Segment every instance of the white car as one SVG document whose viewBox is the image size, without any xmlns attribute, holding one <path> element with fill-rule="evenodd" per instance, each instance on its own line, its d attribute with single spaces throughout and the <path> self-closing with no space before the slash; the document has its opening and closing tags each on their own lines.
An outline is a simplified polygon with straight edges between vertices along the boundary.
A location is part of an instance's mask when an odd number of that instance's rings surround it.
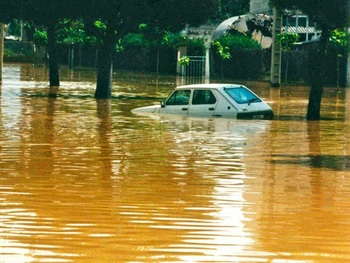
<svg viewBox="0 0 350 263">
<path fill-rule="evenodd" d="M 138 114 L 146 114 L 150 113 L 155 114 L 175 114 L 184 116 L 199 117 L 213 117 L 236 118 L 260 118 L 271 119 L 273 116 L 273 109 L 260 98 L 245 86 L 237 84 L 194 84 L 192 85 L 180 86 L 176 88 L 166 100 L 159 105 L 148 106 L 134 109 L 131 112 Z"/>
</svg>

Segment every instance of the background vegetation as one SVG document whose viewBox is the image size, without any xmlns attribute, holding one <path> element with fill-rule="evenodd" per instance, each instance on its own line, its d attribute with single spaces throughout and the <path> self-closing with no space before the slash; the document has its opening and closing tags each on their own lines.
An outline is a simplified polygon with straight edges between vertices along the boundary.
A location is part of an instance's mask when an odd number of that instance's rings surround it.
<svg viewBox="0 0 350 263">
<path fill-rule="evenodd" d="M 162 29 L 156 25 L 141 24 L 136 28 L 120 37 L 114 46 L 114 50 L 112 60 L 115 68 L 129 70 L 153 71 L 157 70 L 161 73 L 175 74 L 177 51 L 179 46 L 187 46 L 189 56 L 203 56 L 205 52 L 203 40 L 199 38 L 190 39 L 185 36 Z M 223 36 L 212 44 L 212 56 L 211 63 L 212 74 L 223 78 L 244 79 L 268 79 L 270 67 L 270 50 L 262 50 L 257 42 L 241 34 Z M 98 67 L 98 51 L 102 38 L 101 34 L 106 30 L 106 24 L 101 20 L 97 20 L 91 25 L 87 26 L 88 19 L 74 18 L 60 18 L 56 26 L 57 47 L 59 63 L 76 67 Z M 23 25 L 26 33 L 25 38 L 35 44 L 35 49 L 27 43 L 23 44 L 16 43 L 6 44 L 5 56 L 7 60 L 16 61 L 20 60 L 31 61 L 39 66 L 47 64 L 47 51 L 48 41 L 47 26 L 27 21 Z M 282 78 L 288 82 L 304 81 L 309 83 L 311 74 L 305 67 L 309 60 L 309 52 L 314 48 L 306 46 L 303 50 L 298 50 L 292 45 L 285 41 L 286 37 L 281 36 L 281 44 L 289 46 L 284 53 L 282 63 Z M 326 84 L 336 84 L 340 86 L 345 84 L 344 71 L 347 58 L 347 36 L 338 30 L 332 34 L 331 47 L 327 56 L 327 63 L 330 69 L 325 76 L 324 80 Z M 214 16 L 208 16 L 209 19 L 220 21 L 249 11 L 249 1 L 243 0 L 232 0 L 226 1 L 216 0 L 216 11 Z M 8 34 L 17 36 L 21 35 L 21 19 L 12 19 L 9 25 Z M 72 52 L 74 52 L 74 61 L 70 61 Z M 278 5 L 282 5 L 284 1 L 275 1 Z"/>
</svg>

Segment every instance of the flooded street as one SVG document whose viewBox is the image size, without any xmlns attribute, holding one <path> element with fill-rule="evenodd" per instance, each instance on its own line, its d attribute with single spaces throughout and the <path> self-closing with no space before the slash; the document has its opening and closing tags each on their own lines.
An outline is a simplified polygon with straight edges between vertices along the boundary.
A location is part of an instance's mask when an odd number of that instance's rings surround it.
<svg viewBox="0 0 350 263">
<path fill-rule="evenodd" d="M 61 85 L 56 99 L 48 98 L 48 82 L 46 69 L 34 69 L 29 65 L 5 64 L 1 89 L 0 108 L 0 262 L 267 262 L 271 263 L 292 262 L 350 262 L 350 89 L 337 92 L 329 87 L 325 91 L 322 109 L 323 120 L 310 122 L 305 121 L 309 87 L 292 87 L 270 88 L 268 83 L 244 83 L 267 102 L 277 114 L 275 120 L 198 119 L 179 117 L 154 117 L 134 115 L 130 112 L 133 108 L 152 104 L 166 97 L 175 85 L 175 77 L 161 77 L 157 86 L 153 76 L 123 72 L 114 74 L 113 100 L 94 100 L 95 74 L 92 70 L 61 71 Z"/>
</svg>

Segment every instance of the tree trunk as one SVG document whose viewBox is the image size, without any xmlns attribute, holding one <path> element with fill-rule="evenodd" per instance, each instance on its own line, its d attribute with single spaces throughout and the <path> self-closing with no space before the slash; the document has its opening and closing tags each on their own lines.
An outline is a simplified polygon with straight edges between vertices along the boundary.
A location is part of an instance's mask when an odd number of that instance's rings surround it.
<svg viewBox="0 0 350 263">
<path fill-rule="evenodd" d="M 95 94 L 95 99 L 110 99 L 112 91 L 112 83 L 113 65 L 112 61 L 114 48 L 116 41 L 115 31 L 112 26 L 107 26 L 107 31 L 104 38 L 102 43 L 98 51 L 98 57 L 97 66 L 98 70 L 97 77 L 97 84 Z"/>
<path fill-rule="evenodd" d="M 307 112 L 307 117 L 306 115 L 307 120 L 320 120 L 321 115 L 320 114 L 322 97 L 325 80 L 325 59 L 327 50 L 327 46 L 329 37 L 329 30 L 325 29 L 327 30 L 322 30 L 322 34 L 317 51 L 311 51 L 310 72 L 311 76 L 310 80 L 311 84 L 311 88 L 309 96 L 309 100 Z"/>
<path fill-rule="evenodd" d="M 307 114 L 307 120 L 320 120 L 320 114 L 321 104 L 323 89 L 323 85 L 313 84 L 312 83 L 309 96 L 309 100 Z"/>
<path fill-rule="evenodd" d="M 3 76 L 3 63 L 4 47 L 4 28 L 3 23 L 0 23 L 0 83 L 2 82 Z"/>
<path fill-rule="evenodd" d="M 60 86 L 59 75 L 58 54 L 57 50 L 56 31 L 56 27 L 55 23 L 50 23 L 48 26 L 48 44 L 49 64 L 49 78 L 50 86 Z M 54 95 L 56 94 L 51 94 Z"/>
</svg>

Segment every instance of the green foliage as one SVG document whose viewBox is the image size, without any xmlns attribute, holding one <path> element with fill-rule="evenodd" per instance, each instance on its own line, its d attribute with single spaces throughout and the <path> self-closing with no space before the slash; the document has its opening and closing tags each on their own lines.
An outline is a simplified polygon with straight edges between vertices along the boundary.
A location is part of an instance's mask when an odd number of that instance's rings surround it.
<svg viewBox="0 0 350 263">
<path fill-rule="evenodd" d="M 168 32 L 168 44 L 171 46 L 177 47 L 184 46 L 188 47 L 190 42 L 191 41 L 189 37 L 180 33 L 176 33 Z"/>
<path fill-rule="evenodd" d="M 90 38 L 94 39 L 94 43 L 101 43 L 101 41 L 104 37 L 106 33 L 107 29 L 107 25 L 106 22 L 100 19 L 93 20 L 89 18 L 83 20 L 84 22 L 84 29 L 86 33 L 87 36 L 90 36 Z"/>
<path fill-rule="evenodd" d="M 118 40 L 117 47 L 117 51 L 120 52 L 124 51 L 125 48 L 131 48 L 136 49 L 145 48 L 149 46 L 149 42 L 145 39 L 144 35 L 139 33 L 131 33 L 129 34 L 128 34 L 119 41 Z"/>
<path fill-rule="evenodd" d="M 4 57 L 15 57 L 22 56 L 22 54 L 20 54 L 17 52 L 10 50 L 12 49 L 5 48 L 4 51 Z"/>
<path fill-rule="evenodd" d="M 168 31 L 165 30 L 157 26 L 155 27 L 149 26 L 149 24 L 145 24 L 143 23 L 139 25 L 139 31 L 144 37 L 149 42 L 154 45 L 158 46 L 162 46 L 167 45 L 168 41 L 169 41 L 168 36 Z"/>
<path fill-rule="evenodd" d="M 203 40 L 200 38 L 196 38 L 192 39 L 188 39 L 186 44 L 187 48 L 187 52 L 189 55 L 196 56 L 200 56 L 205 55 L 205 46 Z"/>
<path fill-rule="evenodd" d="M 284 50 L 291 50 L 293 46 L 299 39 L 299 35 L 295 33 L 281 33 L 283 34 L 278 34 L 276 37 L 276 43 L 280 45 L 281 45 Z"/>
<path fill-rule="evenodd" d="M 350 47 L 349 38 L 349 34 L 345 31 L 337 29 L 332 31 L 329 39 L 329 43 L 331 48 L 336 50 L 339 52 L 344 52 L 348 51 Z"/>
<path fill-rule="evenodd" d="M 221 41 L 212 41 L 212 46 L 221 59 L 226 60 L 231 58 L 230 49 L 230 48 L 226 46 L 225 47 L 219 42 Z"/>
<path fill-rule="evenodd" d="M 8 33 L 9 35 L 20 36 L 21 26 L 21 21 L 17 19 L 15 19 L 11 21 L 8 26 Z"/>
<path fill-rule="evenodd" d="M 139 26 L 139 30 L 142 31 L 143 30 L 147 30 L 148 27 L 147 24 L 143 23 L 142 22 Z"/>
<path fill-rule="evenodd" d="M 230 77 L 244 79 L 250 78 L 252 79 L 256 79 L 262 76 L 263 64 L 263 52 L 260 44 L 256 41 L 242 34 L 237 34 L 233 35 L 225 35 L 216 40 L 212 42 L 212 49 L 215 51 L 214 60 L 221 63 L 215 63 L 217 72 L 221 72 L 222 77 Z M 222 68 L 218 69 L 218 64 Z"/>
<path fill-rule="evenodd" d="M 179 64 L 181 65 L 188 66 L 190 63 L 190 58 L 186 56 L 182 56 L 179 60 Z"/>
<path fill-rule="evenodd" d="M 48 38 L 47 33 L 45 30 L 41 30 L 40 29 L 36 30 L 33 37 L 33 41 L 35 45 L 42 46 L 47 46 L 48 42 Z"/>
<path fill-rule="evenodd" d="M 187 50 L 190 55 L 195 56 L 200 56 L 205 54 L 205 47 L 203 39 L 199 38 L 189 38 L 188 36 L 184 35 L 181 33 L 174 33 L 168 32 L 167 37 L 168 41 L 167 43 L 169 47 L 173 47 L 175 49 L 179 47 L 187 47 Z"/>
<path fill-rule="evenodd" d="M 106 23 L 102 22 L 104 21 L 99 20 L 95 20 L 93 23 L 94 27 L 99 30 L 104 31 L 105 31 L 107 27 Z"/>
<path fill-rule="evenodd" d="M 260 50 L 261 48 L 260 44 L 255 40 L 249 37 L 242 34 L 236 34 L 238 35 L 227 36 L 223 36 L 218 39 L 221 43 L 224 46 L 228 46 L 232 52 L 236 49 L 251 50 Z"/>
<path fill-rule="evenodd" d="M 85 26 L 82 20 L 73 20 L 63 19 L 58 23 L 57 30 L 57 39 L 58 43 L 65 44 L 94 44 L 97 42 L 96 38 L 87 34 L 85 30 Z M 40 27 L 35 30 L 33 37 L 33 41 L 36 45 L 41 46 L 47 46 L 48 42 L 48 38 L 47 31 L 45 28 Z"/>
<path fill-rule="evenodd" d="M 159 46 L 170 48 L 176 50 L 178 47 L 183 46 L 187 47 L 187 51 L 189 55 L 194 56 L 200 56 L 205 54 L 205 48 L 204 43 L 202 39 L 198 38 L 191 39 L 184 35 L 180 33 L 163 32 L 165 33 L 161 37 L 160 35 L 161 39 L 155 40 L 151 39 L 144 35 L 142 31 L 142 33 L 130 33 L 121 39 L 117 44 L 117 49 L 116 47 L 117 52 L 122 52 L 128 49 L 132 49 L 149 48 L 147 49 L 156 48 Z"/>
<path fill-rule="evenodd" d="M 221 37 L 217 40 L 212 42 L 212 47 L 221 59 L 225 60 L 230 59 L 237 50 L 261 50 L 261 48 L 260 44 L 256 41 L 242 34 L 236 34 L 234 35 L 225 35 Z"/>
<path fill-rule="evenodd" d="M 75 44 L 80 43 L 84 44 L 89 43 L 96 43 L 96 38 L 89 36 L 86 32 L 84 23 L 82 19 L 72 20 L 74 19 L 63 19 L 59 22 L 58 26 L 57 35 L 58 41 L 59 43 L 68 44 Z"/>
<path fill-rule="evenodd" d="M 223 59 L 230 59 L 236 50 L 261 50 L 261 48 L 260 44 L 256 41 L 242 34 L 235 34 L 237 35 L 227 36 L 223 36 L 221 37 L 217 40 L 212 42 L 212 46 L 218 55 Z"/>
</svg>

